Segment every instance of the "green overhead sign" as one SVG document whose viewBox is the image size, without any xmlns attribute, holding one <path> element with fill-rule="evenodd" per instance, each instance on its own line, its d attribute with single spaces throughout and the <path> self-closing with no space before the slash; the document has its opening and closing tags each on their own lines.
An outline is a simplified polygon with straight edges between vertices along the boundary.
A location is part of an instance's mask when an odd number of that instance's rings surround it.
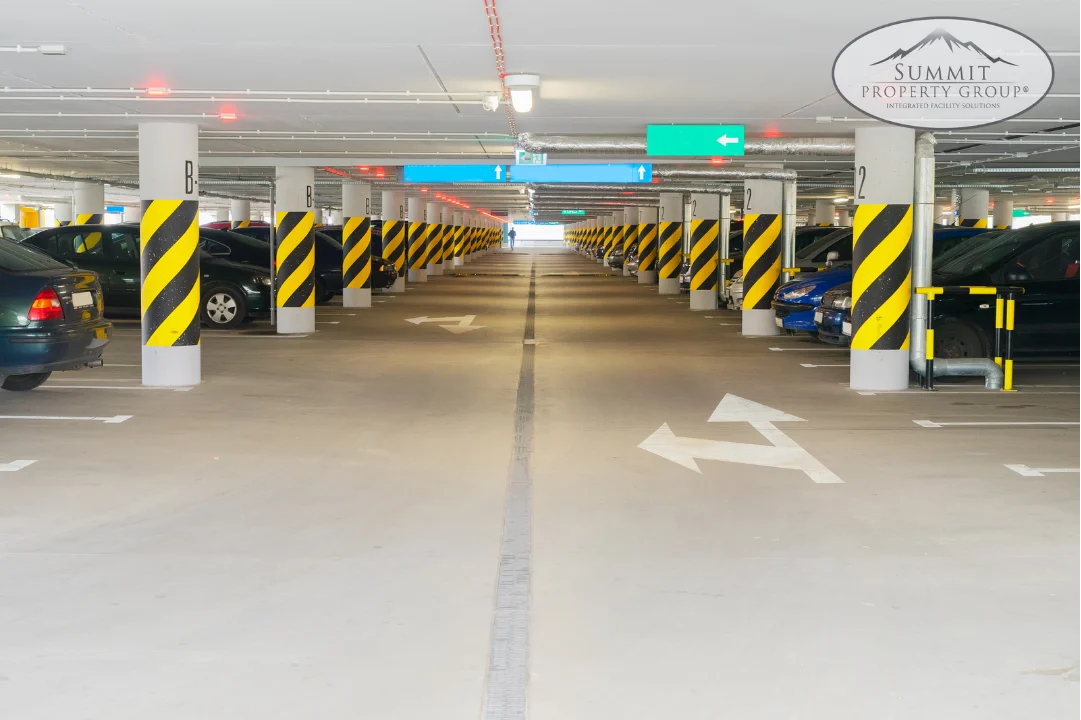
<svg viewBox="0 0 1081 720">
<path fill-rule="evenodd" d="M 1026 209 L 1014 209 L 1012 213 L 1012 217 L 1030 217 L 1030 212 Z"/>
<path fill-rule="evenodd" d="M 647 125 L 647 156 L 744 156 L 745 127 L 740 125 Z"/>
<path fill-rule="evenodd" d="M 563 209 L 561 212 L 562 215 L 586 215 L 585 210 L 577 209 Z"/>
</svg>

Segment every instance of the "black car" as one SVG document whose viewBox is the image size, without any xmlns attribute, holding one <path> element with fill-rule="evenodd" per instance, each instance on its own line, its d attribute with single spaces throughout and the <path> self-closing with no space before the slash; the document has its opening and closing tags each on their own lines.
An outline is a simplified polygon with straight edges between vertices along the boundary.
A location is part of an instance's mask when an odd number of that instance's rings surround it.
<svg viewBox="0 0 1081 720">
<path fill-rule="evenodd" d="M 977 285 L 1017 286 L 1024 289 L 1024 295 L 1017 302 L 1014 337 L 1014 356 L 1074 356 L 1078 354 L 1079 308 L 1081 301 L 1081 275 L 1079 261 L 1081 225 L 1076 220 L 1035 225 L 985 238 L 981 236 L 973 238 L 940 259 L 933 267 L 933 285 L 938 286 Z M 942 358 L 987 357 L 994 349 L 995 298 L 984 295 L 954 295 L 936 298 L 934 305 L 935 355 Z"/>
<path fill-rule="evenodd" d="M 52 372 L 101 366 L 101 353 L 110 340 L 112 325 L 102 317 L 102 290 L 95 273 L 77 270 L 30 246 L 25 246 L 0 237 L 0 388 L 13 391 L 30 390 L 42 384 Z"/>
<path fill-rule="evenodd" d="M 322 304 L 329 302 L 336 295 L 341 294 L 343 286 L 342 272 L 343 248 L 340 242 L 319 231 L 314 231 L 315 259 L 315 276 L 316 302 Z M 269 244 L 269 226 L 237 228 L 230 232 L 241 234 Z"/>
<path fill-rule="evenodd" d="M 139 226 L 132 224 L 75 226 L 45 229 L 26 238 L 24 242 L 79 268 L 96 272 L 100 278 L 105 314 L 110 317 L 139 317 L 141 313 L 141 272 L 139 250 Z M 247 320 L 270 316 L 270 274 L 266 268 L 215 258 L 201 250 L 200 259 L 201 321 L 216 330 L 233 328 Z"/>
<path fill-rule="evenodd" d="M 382 220 L 374 218 L 371 221 L 371 248 L 373 256 L 381 256 L 383 248 L 382 243 Z M 343 243 L 343 226 L 337 225 L 319 227 L 319 231 L 340 243 Z"/>
<path fill-rule="evenodd" d="M 266 269 L 270 263 L 270 248 L 268 242 L 235 232 L 200 228 L 200 247 L 213 256 L 257 266 Z M 397 278 L 397 272 L 393 264 L 375 254 L 373 247 L 372 266 L 372 288 L 379 289 L 391 287 Z"/>
</svg>

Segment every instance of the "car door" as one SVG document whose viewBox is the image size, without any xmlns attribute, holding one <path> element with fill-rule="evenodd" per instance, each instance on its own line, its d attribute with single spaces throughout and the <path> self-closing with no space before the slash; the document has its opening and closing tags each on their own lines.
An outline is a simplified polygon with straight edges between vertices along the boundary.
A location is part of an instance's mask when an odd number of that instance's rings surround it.
<svg viewBox="0 0 1081 720">
<path fill-rule="evenodd" d="M 138 238 L 134 230 L 120 229 L 107 232 L 104 239 L 106 259 L 110 262 L 110 279 L 114 300 L 114 307 L 120 309 L 127 314 L 134 313 L 138 314 L 140 310 L 141 274 Z"/>
<path fill-rule="evenodd" d="M 1076 354 L 1079 329 L 1079 314 L 1078 305 L 1081 298 L 1081 278 L 1079 274 L 1079 233 L 1077 225 L 1057 232 L 1018 254 L 997 273 L 996 281 L 1002 284 L 1019 285 L 1026 291 L 1018 301 L 1015 322 L 1016 351 L 1023 353 L 1054 354 Z"/>
</svg>

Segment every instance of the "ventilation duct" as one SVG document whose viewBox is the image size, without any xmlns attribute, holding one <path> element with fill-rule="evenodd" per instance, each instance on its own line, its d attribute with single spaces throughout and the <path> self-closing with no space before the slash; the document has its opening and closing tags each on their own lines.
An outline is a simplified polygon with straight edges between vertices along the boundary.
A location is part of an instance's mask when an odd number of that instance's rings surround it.
<svg viewBox="0 0 1081 720">
<path fill-rule="evenodd" d="M 518 134 L 518 145 L 530 153 L 577 154 L 589 153 L 608 154 L 641 155 L 646 153 L 646 138 L 639 136 L 575 136 L 549 135 L 537 136 L 530 133 Z M 855 151 L 855 138 L 746 138 L 744 145 L 745 155 L 853 155 Z"/>
</svg>

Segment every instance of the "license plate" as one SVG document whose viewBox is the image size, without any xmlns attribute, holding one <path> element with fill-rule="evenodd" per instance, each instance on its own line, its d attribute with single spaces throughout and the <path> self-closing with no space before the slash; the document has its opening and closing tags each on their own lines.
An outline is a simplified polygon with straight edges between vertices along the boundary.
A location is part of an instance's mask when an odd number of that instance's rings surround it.
<svg viewBox="0 0 1081 720">
<path fill-rule="evenodd" d="M 79 308 L 88 307 L 93 305 L 93 293 L 84 291 L 82 292 L 76 292 L 72 293 L 72 303 L 75 308 Z"/>
<path fill-rule="evenodd" d="M 851 322 L 847 322 L 843 322 L 842 329 L 843 334 L 847 336 L 852 336 L 852 327 Z"/>
<path fill-rule="evenodd" d="M 779 318 L 775 318 L 775 323 L 777 327 L 779 327 L 783 328 L 783 319 Z"/>
<path fill-rule="evenodd" d="M 815 323 L 821 323 L 823 318 L 823 313 L 821 312 L 817 312 L 817 310 L 814 314 L 814 319 Z"/>
</svg>

